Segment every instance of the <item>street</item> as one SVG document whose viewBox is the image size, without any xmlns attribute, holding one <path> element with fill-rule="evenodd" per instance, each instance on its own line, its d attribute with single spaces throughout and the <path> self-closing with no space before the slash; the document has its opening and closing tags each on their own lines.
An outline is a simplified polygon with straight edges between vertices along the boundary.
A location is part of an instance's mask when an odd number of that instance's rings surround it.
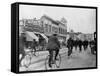
<svg viewBox="0 0 100 76">
<path fill-rule="evenodd" d="M 82 48 L 82 52 L 79 52 L 79 49 L 75 50 L 75 48 L 73 48 L 73 52 L 71 56 L 69 57 L 71 58 L 68 58 L 67 53 L 68 49 L 66 48 L 61 49 L 60 51 L 61 59 L 61 63 L 60 68 L 51 68 L 54 69 L 60 69 L 75 68 L 82 68 L 91 67 L 95 67 L 96 65 L 96 55 L 92 55 L 90 52 L 90 48 L 88 46 L 88 48 L 85 52 Z M 33 56 L 31 61 L 31 65 L 28 66 L 28 68 L 24 67 L 24 66 L 19 68 L 20 71 L 29 71 L 42 70 L 46 70 L 45 67 L 45 62 L 46 58 L 48 55 L 48 51 L 40 51 L 42 52 L 37 52 L 37 55 L 36 53 L 37 56 Z M 22 65 L 24 65 L 26 60 L 28 59 L 24 59 L 22 62 Z"/>
</svg>

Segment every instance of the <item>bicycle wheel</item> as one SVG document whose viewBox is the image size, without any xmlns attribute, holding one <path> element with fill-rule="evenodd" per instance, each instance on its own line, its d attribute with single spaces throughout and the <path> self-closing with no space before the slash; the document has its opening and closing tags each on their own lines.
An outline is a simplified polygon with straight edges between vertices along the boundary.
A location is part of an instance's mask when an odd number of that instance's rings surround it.
<svg viewBox="0 0 100 76">
<path fill-rule="evenodd" d="M 62 55 L 58 54 L 57 59 L 55 62 L 56 67 L 59 68 L 61 63 L 61 56 Z"/>
<path fill-rule="evenodd" d="M 31 64 L 31 60 L 30 55 L 26 55 L 24 59 L 22 61 L 22 66 L 26 67 L 27 69 L 30 64 Z"/>
</svg>

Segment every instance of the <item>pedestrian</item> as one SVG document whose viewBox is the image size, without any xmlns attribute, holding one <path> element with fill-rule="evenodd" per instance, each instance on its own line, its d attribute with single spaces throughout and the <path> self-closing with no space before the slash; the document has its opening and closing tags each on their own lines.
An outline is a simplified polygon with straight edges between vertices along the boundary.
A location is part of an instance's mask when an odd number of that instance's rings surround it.
<svg viewBox="0 0 100 76">
<path fill-rule="evenodd" d="M 83 43 L 84 50 L 86 50 L 88 46 L 88 41 L 86 40 L 84 40 Z"/>
<path fill-rule="evenodd" d="M 80 53 L 82 50 L 82 40 L 79 40 L 78 42 Z"/>
<path fill-rule="evenodd" d="M 96 49 L 96 44 L 95 40 L 92 40 L 88 43 L 90 44 L 91 54 L 95 55 Z"/>
<path fill-rule="evenodd" d="M 33 51 L 34 49 L 34 56 L 36 52 L 36 49 L 37 43 L 35 39 L 33 39 L 31 47 Z"/>
<path fill-rule="evenodd" d="M 73 39 L 70 37 L 67 42 L 68 54 L 68 59 L 72 53 L 73 45 Z"/>
<path fill-rule="evenodd" d="M 77 50 L 78 42 L 77 38 L 76 40 L 73 41 L 74 47 L 75 45 L 75 50 Z"/>
</svg>

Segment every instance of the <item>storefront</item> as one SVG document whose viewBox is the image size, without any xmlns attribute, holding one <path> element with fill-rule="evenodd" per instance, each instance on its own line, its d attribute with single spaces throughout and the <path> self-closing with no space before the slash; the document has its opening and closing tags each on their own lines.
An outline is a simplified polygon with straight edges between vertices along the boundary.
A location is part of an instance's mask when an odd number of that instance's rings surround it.
<svg viewBox="0 0 100 76">
<path fill-rule="evenodd" d="M 46 42 L 48 42 L 48 38 L 45 34 L 37 32 L 34 32 L 35 35 L 40 36 L 46 40 Z"/>
<path fill-rule="evenodd" d="M 33 41 L 33 39 L 36 39 L 34 40 L 39 41 L 39 38 L 32 32 L 27 31 L 25 32 L 26 40 L 27 41 Z"/>
</svg>

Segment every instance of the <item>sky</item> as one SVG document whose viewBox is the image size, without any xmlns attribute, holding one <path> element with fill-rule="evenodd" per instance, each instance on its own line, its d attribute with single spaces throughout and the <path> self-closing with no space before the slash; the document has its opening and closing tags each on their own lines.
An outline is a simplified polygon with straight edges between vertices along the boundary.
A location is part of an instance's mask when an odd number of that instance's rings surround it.
<svg viewBox="0 0 100 76">
<path fill-rule="evenodd" d="M 31 19 L 35 18 L 39 19 L 42 17 L 40 16 L 46 15 L 53 19 L 54 20 L 60 20 L 58 21 L 62 20 L 60 19 L 64 17 L 67 21 L 67 30 L 70 31 L 68 30 L 73 29 L 75 33 L 76 32 L 88 33 L 92 33 L 96 31 L 96 10 L 94 9 L 78 8 L 66 7 L 58 7 L 48 6 L 44 6 L 28 5 L 20 5 L 19 10 L 19 19 Z"/>
</svg>

